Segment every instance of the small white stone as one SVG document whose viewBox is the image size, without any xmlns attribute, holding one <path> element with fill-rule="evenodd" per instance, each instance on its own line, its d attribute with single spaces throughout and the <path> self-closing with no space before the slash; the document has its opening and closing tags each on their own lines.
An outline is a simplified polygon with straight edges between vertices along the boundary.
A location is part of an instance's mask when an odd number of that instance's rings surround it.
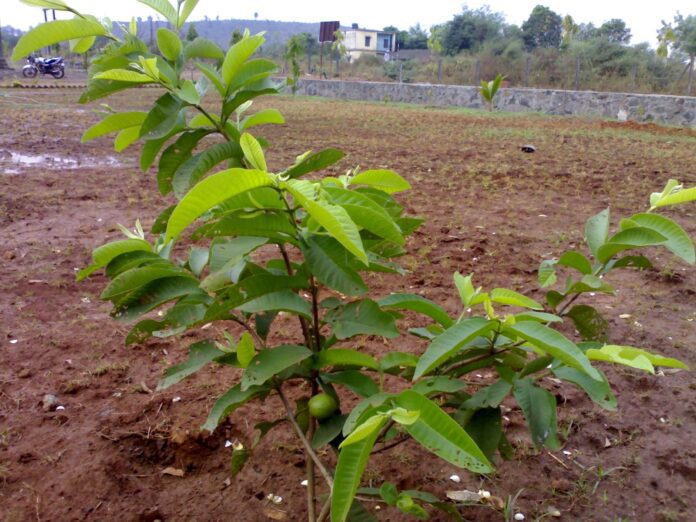
<svg viewBox="0 0 696 522">
<path fill-rule="evenodd" d="M 660 417 L 659 420 L 662 423 L 666 423 L 667 421 L 664 417 Z"/>
<path fill-rule="evenodd" d="M 517 521 L 521 521 L 525 520 L 525 518 L 524 514 L 521 513 L 517 513 L 514 515 L 514 519 Z"/>
<path fill-rule="evenodd" d="M 225 443 L 224 447 L 227 448 L 231 447 L 234 444 L 230 441 L 228 439 Z"/>
<path fill-rule="evenodd" d="M 88 304 L 91 303 L 91 299 L 88 297 L 84 297 L 82 298 L 81 299 L 82 303 Z"/>
<path fill-rule="evenodd" d="M 461 479 L 459 475 L 454 474 L 450 476 L 449 479 L 450 480 L 456 483 L 460 483 L 461 481 Z"/>
<path fill-rule="evenodd" d="M 174 403 L 181 401 L 181 397 L 177 396 L 172 399 L 172 402 L 176 402 Z"/>
<path fill-rule="evenodd" d="M 309 480 L 305 479 L 303 480 L 302 480 L 300 484 L 301 484 L 301 486 L 307 487 L 308 485 L 308 481 Z"/>
<path fill-rule="evenodd" d="M 568 456 L 572 455 L 572 452 L 565 450 L 563 452 L 564 455 Z"/>
<path fill-rule="evenodd" d="M 17 339 L 13 339 L 8 342 L 11 344 L 17 344 L 18 342 L 18 340 Z"/>
<path fill-rule="evenodd" d="M 540 217 L 544 218 L 548 217 L 547 215 L 543 214 L 539 214 L 538 217 Z"/>
<path fill-rule="evenodd" d="M 619 318 L 624 319 L 626 319 L 631 318 L 631 314 L 628 314 L 627 313 L 619 315 Z"/>
<path fill-rule="evenodd" d="M 485 490 L 479 490 L 478 492 L 479 496 L 483 499 L 487 499 L 491 497 L 491 493 L 489 491 Z"/>
<path fill-rule="evenodd" d="M 65 409 L 65 407 L 61 405 L 56 407 L 56 411 L 64 411 Z"/>
</svg>

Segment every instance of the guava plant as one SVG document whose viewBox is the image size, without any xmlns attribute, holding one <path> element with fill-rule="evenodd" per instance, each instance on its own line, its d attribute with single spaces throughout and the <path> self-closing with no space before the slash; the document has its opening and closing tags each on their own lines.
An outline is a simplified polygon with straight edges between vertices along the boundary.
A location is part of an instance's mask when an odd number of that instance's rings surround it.
<svg viewBox="0 0 696 522">
<path fill-rule="evenodd" d="M 84 133 L 84 141 L 115 132 L 115 148 L 120 151 L 141 140 L 141 168 L 146 171 L 157 161 L 157 187 L 171 203 L 160 214 L 147 235 L 138 222 L 134 232 L 123 229 L 127 237 L 95 248 L 92 264 L 77 275 L 80 280 L 102 269 L 110 281 L 100 297 L 111 302 L 115 319 L 134 323 L 125 343 L 145 343 L 150 337 L 167 338 L 215 322 L 222 333 L 189 346 L 187 360 L 167 370 L 157 389 L 169 388 L 211 362 L 239 369 L 241 376 L 215 403 L 201 429 L 212 431 L 239 407 L 253 401 L 280 400 L 285 415 L 258 423 L 255 443 L 233 448 L 231 470 L 238 473 L 262 437 L 272 429 L 292 429 L 307 455 L 307 520 L 373 520 L 359 500 L 368 496 L 423 520 L 434 507 L 459 518 L 457 506 L 426 492 L 400 491 L 388 481 L 378 489 L 359 488 L 369 457 L 412 439 L 445 461 L 478 474 L 491 472 L 496 451 L 506 458 L 512 454 L 501 423 L 501 404 L 516 402 L 528 422 L 534 445 L 557 449 L 556 402 L 542 380 L 549 375 L 582 388 L 600 406 L 611 409 L 617 405 L 604 375 L 591 361 L 608 361 L 654 372 L 654 366 L 685 367 L 681 362 L 636 348 L 607 344 L 605 324 L 595 309 L 575 301 L 591 292 L 613 292 L 603 277 L 613 269 L 648 266 L 647 258 L 623 252 L 649 246 L 663 246 L 689 263 L 694 263 L 694 245 L 680 226 L 654 210 L 696 199 L 696 189 L 684 189 L 675 181 L 651 197 L 651 209 L 621 221 L 618 231 L 611 236 L 608 210 L 589 219 L 586 231 L 589 256 L 575 251 L 542 263 L 538 276 L 543 287 L 554 285 L 561 270 L 575 270 L 561 290 L 548 290 L 545 305 L 509 289 L 477 290 L 470 276 L 454 275 L 463 309 L 453 317 L 435 303 L 415 294 L 393 293 L 377 300 L 370 298 L 365 272 L 404 273 L 396 262 L 405 252 L 406 239 L 422 222 L 406 214 L 396 198 L 411 185 L 393 170 L 351 170 L 337 177 L 318 174 L 344 157 L 337 149 L 304 152 L 286 169 L 269 172 L 263 141 L 248 131 L 258 125 L 283 123 L 283 117 L 273 108 L 251 113 L 252 100 L 283 88 L 272 80 L 275 64 L 252 56 L 264 41 L 263 36 L 246 34 L 226 51 L 202 37 L 184 44 L 178 33 L 198 1 L 143 0 L 172 24 L 157 31 L 158 53 L 150 52 L 133 27 L 114 30 L 111 23 L 80 14 L 59 0 L 22 0 L 27 4 L 73 12 L 76 18 L 45 23 L 26 34 L 15 48 L 15 56 L 67 39 L 75 50 L 87 50 L 99 35 L 111 41 L 92 61 L 84 103 L 150 83 L 164 91 L 149 111 L 111 112 Z M 422 355 L 391 350 L 377 358 L 357 348 L 360 336 L 398 337 L 397 321 L 403 312 L 422 314 L 433 322 L 410 332 L 428 341 Z M 280 313 L 294 317 L 298 325 L 296 338 L 272 343 L 274 322 Z M 557 330 L 570 317 L 584 340 L 576 343 Z M 490 382 L 472 381 L 465 376 L 488 367 L 498 378 Z M 189 61 L 201 72 L 196 80 L 182 78 Z M 327 447 L 337 455 L 334 470 L 320 454 Z M 345 407 L 350 394 L 360 399 L 354 408 Z"/>
</svg>

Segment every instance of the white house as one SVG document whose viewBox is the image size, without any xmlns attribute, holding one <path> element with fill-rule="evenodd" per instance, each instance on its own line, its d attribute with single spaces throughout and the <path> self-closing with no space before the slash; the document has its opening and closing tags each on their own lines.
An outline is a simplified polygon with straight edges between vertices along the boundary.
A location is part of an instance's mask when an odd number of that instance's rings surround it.
<svg viewBox="0 0 696 522">
<path fill-rule="evenodd" d="M 359 28 L 358 24 L 353 24 L 351 28 L 343 30 L 345 38 L 343 42 L 347 50 L 347 55 L 350 60 L 356 59 L 365 54 L 371 54 L 382 57 L 386 60 L 390 59 L 396 48 L 396 33 Z"/>
</svg>

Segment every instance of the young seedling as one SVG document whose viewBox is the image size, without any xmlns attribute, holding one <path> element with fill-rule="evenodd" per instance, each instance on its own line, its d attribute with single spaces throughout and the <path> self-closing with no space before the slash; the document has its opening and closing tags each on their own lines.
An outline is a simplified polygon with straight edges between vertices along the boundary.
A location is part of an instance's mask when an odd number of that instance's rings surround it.
<svg viewBox="0 0 696 522">
<path fill-rule="evenodd" d="M 493 80 L 487 82 L 484 80 L 481 81 L 481 85 L 479 89 L 479 92 L 485 103 L 490 113 L 493 111 L 493 106 L 495 97 L 499 89 L 501 84 L 505 77 L 498 73 Z"/>
</svg>

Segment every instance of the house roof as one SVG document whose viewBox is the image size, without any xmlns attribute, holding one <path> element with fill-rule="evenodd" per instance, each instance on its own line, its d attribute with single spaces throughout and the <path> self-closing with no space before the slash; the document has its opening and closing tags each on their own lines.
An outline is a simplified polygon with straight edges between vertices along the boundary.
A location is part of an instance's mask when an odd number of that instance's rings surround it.
<svg viewBox="0 0 696 522">
<path fill-rule="evenodd" d="M 350 31 L 358 31 L 373 32 L 385 34 L 389 34 L 394 35 L 395 33 L 390 31 L 386 31 L 378 29 L 371 29 L 360 27 L 356 28 L 352 27 L 344 27 L 340 28 L 345 32 Z"/>
</svg>

